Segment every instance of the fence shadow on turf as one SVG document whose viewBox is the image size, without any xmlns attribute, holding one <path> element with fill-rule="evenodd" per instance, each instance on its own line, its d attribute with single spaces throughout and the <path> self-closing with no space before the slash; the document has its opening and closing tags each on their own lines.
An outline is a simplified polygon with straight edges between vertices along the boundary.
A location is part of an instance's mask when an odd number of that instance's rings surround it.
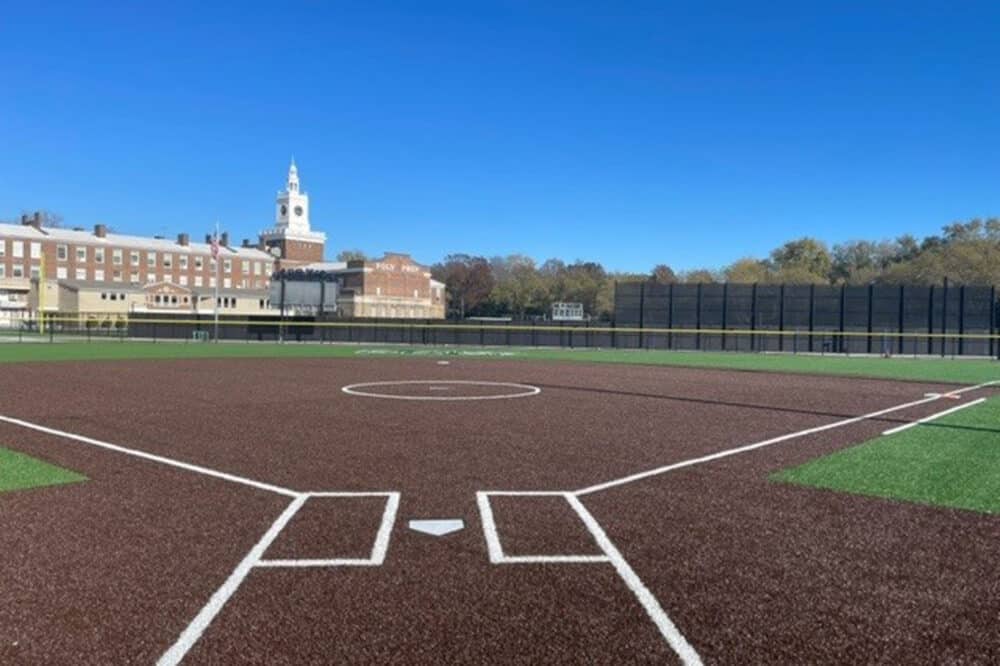
<svg viewBox="0 0 1000 666">
<path fill-rule="evenodd" d="M 539 383 L 535 382 L 534 385 L 544 389 L 558 389 L 619 396 L 643 398 L 702 405 L 728 407 L 813 416 L 834 418 L 839 420 L 859 417 L 860 414 L 808 409 L 786 406 L 771 405 L 719 399 L 698 398 L 666 394 L 657 394 L 626 390 Z M 953 425 L 931 422 L 920 425 L 951 430 L 960 430 L 1000 434 L 1000 427 L 994 428 L 975 426 Z M 912 422 L 912 419 L 902 419 L 886 415 L 872 418 L 866 420 L 894 425 L 902 425 Z"/>
</svg>

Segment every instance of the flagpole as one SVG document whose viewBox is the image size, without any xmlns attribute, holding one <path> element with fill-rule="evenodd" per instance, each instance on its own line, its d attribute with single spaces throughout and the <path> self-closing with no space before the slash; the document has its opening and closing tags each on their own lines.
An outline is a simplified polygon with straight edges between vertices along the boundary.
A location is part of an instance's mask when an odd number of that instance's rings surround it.
<svg viewBox="0 0 1000 666">
<path fill-rule="evenodd" d="M 214 254 L 215 264 L 215 294 L 214 317 L 214 339 L 217 344 L 219 337 L 219 312 L 220 302 L 219 293 L 220 271 L 220 260 L 221 248 L 219 248 L 219 224 L 217 218 L 215 230 L 215 245 L 217 249 Z"/>
</svg>

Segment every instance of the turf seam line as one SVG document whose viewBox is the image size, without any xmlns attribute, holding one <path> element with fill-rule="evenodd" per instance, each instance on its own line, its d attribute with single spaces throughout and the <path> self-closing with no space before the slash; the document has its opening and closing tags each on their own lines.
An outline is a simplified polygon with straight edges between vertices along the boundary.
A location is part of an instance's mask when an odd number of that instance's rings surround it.
<svg viewBox="0 0 1000 666">
<path fill-rule="evenodd" d="M 899 433 L 922 424 L 928 423 L 948 415 L 978 404 L 985 402 L 986 398 L 984 397 L 950 408 L 921 419 L 892 428 L 883 432 L 882 435 L 887 436 Z"/>
<path fill-rule="evenodd" d="M 217 590 L 185 629 L 174 644 L 165 652 L 157 662 L 157 666 L 175 666 L 180 663 L 230 598 L 240 586 L 253 567 L 258 563 L 266 550 L 277 537 L 287 524 L 309 498 L 304 495 L 297 495 L 256 544 L 236 567 L 221 587 Z"/>
<path fill-rule="evenodd" d="M 89 437 L 47 427 L 27 421 L 6 416 L 0 415 L 0 421 L 47 434 L 72 440 L 166 465 L 211 477 L 217 478 L 286 496 L 297 498 L 301 494 L 290 489 L 262 482 L 232 474 L 150 453 L 125 447 Z"/>
<path fill-rule="evenodd" d="M 843 420 L 783 435 L 762 441 L 674 463 L 583 488 L 571 493 L 576 497 L 594 493 L 648 478 L 679 469 L 713 461 L 790 440 L 849 425 L 898 411 L 940 400 L 946 397 L 958 395 L 977 390 L 1000 383 L 1000 379 L 954 390 L 947 393 L 910 402 Z"/>
</svg>

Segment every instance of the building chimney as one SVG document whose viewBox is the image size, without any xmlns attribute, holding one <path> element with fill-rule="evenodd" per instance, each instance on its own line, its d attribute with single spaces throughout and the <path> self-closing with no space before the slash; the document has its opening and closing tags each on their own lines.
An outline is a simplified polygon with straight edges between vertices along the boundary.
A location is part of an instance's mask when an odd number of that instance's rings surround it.
<svg viewBox="0 0 1000 666">
<path fill-rule="evenodd" d="M 206 234 L 205 237 L 205 243 L 207 244 L 211 244 L 212 240 L 212 235 L 210 234 Z"/>
<path fill-rule="evenodd" d="M 42 225 L 42 215 L 40 211 L 35 211 L 31 225 L 37 228 L 40 229 Z"/>
<path fill-rule="evenodd" d="M 106 238 L 107 233 L 107 229 L 106 225 L 102 224 L 96 224 L 94 228 L 94 235 L 99 238 Z"/>
<path fill-rule="evenodd" d="M 190 239 L 189 234 L 185 233 L 179 233 L 177 239 L 177 243 L 181 246 L 186 247 L 190 245 Z"/>
<path fill-rule="evenodd" d="M 220 246 L 229 248 L 229 236 L 228 232 L 223 232 L 220 237 Z"/>
<path fill-rule="evenodd" d="M 243 239 L 242 242 L 242 247 L 245 248 L 249 248 L 251 247 L 249 239 Z"/>
</svg>

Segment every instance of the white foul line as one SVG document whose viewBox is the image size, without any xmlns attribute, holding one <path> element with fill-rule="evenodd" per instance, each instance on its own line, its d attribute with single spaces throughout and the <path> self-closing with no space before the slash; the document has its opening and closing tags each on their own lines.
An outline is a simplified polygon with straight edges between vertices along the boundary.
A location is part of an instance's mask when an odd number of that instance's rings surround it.
<svg viewBox="0 0 1000 666">
<path fill-rule="evenodd" d="M 271 526 L 257 544 L 253 547 L 182 633 L 173 646 L 166 651 L 157 662 L 158 666 L 177 666 L 243 581 L 251 570 L 258 562 L 266 550 L 308 498 L 304 495 L 298 495 Z"/>
<path fill-rule="evenodd" d="M 212 477 L 291 497 L 299 497 L 298 493 L 290 489 L 215 470 L 208 468 L 129 448 L 92 438 L 47 427 L 19 419 L 0 415 L 0 421 L 40 432 L 110 450 Z"/>
<path fill-rule="evenodd" d="M 1000 379 L 955 390 L 938 396 L 929 397 L 820 426 L 791 433 L 754 443 L 678 462 L 588 487 L 576 491 L 572 494 L 578 497 L 644 479 L 678 469 L 692 466 L 743 453 L 786 441 L 872 419 L 887 414 L 939 400 L 945 397 L 957 395 L 1000 383 Z"/>
<path fill-rule="evenodd" d="M 885 431 L 881 434 L 885 436 L 892 435 L 907 430 L 916 426 L 930 422 L 947 415 L 981 403 L 986 401 L 986 398 L 984 397 L 951 408 L 923 418 Z"/>
<path fill-rule="evenodd" d="M 702 664 L 700 656 L 675 626 L 656 598 L 645 585 L 612 542 L 598 522 L 575 495 L 567 492 L 566 499 L 582 520 L 616 571 L 636 597 L 663 636 L 684 663 L 689 666 L 694 666 Z"/>
</svg>

